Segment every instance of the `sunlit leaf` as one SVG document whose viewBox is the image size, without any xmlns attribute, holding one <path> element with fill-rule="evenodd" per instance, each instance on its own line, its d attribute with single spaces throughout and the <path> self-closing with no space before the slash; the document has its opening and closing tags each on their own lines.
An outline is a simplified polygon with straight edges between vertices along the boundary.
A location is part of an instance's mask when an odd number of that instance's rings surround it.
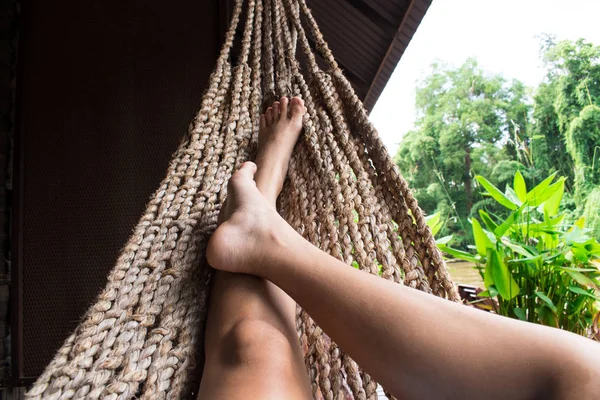
<svg viewBox="0 0 600 400">
<path fill-rule="evenodd" d="M 449 247 L 446 246 L 442 244 L 443 245 L 438 245 L 439 249 L 444 252 L 455 257 L 469 262 L 476 263 L 480 263 L 481 259 L 477 258 L 471 254 L 466 252 Z"/>
<path fill-rule="evenodd" d="M 485 286 L 490 292 L 491 293 L 493 287 L 496 296 L 497 294 L 498 296 L 498 292 L 494 285 L 494 283 L 493 268 L 489 266 L 489 261 L 485 265 L 483 277 Z"/>
<path fill-rule="evenodd" d="M 501 224 L 494 230 L 494 234 L 499 237 L 503 236 L 506 232 L 515 222 L 520 215 L 523 210 L 526 206 L 527 205 L 523 205 L 516 210 Z"/>
<path fill-rule="evenodd" d="M 583 286 L 595 288 L 597 288 L 596 283 L 591 279 L 586 276 L 580 272 L 575 271 L 571 270 L 565 270 L 566 273 L 574 280 L 578 283 Z"/>
<path fill-rule="evenodd" d="M 441 221 L 441 212 L 438 212 L 432 215 L 428 216 L 425 217 L 425 219 L 427 224 L 430 228 L 433 236 L 435 236 L 443 226 L 443 221 Z"/>
<path fill-rule="evenodd" d="M 478 297 L 487 298 L 492 298 L 497 296 L 498 294 L 498 292 L 494 286 L 495 285 L 490 285 L 490 286 L 488 289 L 477 294 Z"/>
<path fill-rule="evenodd" d="M 518 198 L 518 196 L 514 190 L 510 187 L 507 185 L 505 192 L 505 196 L 512 202 L 518 206 L 520 206 L 524 203 Z"/>
<path fill-rule="evenodd" d="M 557 173 L 558 172 L 556 172 L 552 174 L 547 178 L 541 182 L 530 191 L 527 194 L 527 200 L 529 201 L 533 201 L 541 195 L 546 189 L 554 179 Z"/>
<path fill-rule="evenodd" d="M 513 242 L 507 238 L 502 238 L 502 243 L 508 247 L 515 252 L 524 256 L 525 257 L 531 257 L 537 254 L 538 254 L 537 251 L 534 252 L 517 243 Z"/>
<path fill-rule="evenodd" d="M 575 226 L 568 232 L 563 234 L 563 239 L 568 242 L 581 243 L 585 243 L 591 239 L 589 235 L 586 234 L 585 230 Z"/>
<path fill-rule="evenodd" d="M 486 179 L 478 174 L 476 177 L 477 180 L 488 192 L 483 194 L 490 196 L 499 203 L 505 207 L 514 210 L 518 208 L 518 206 L 507 198 L 501 191 Z"/>
<path fill-rule="evenodd" d="M 520 258 L 507 261 L 510 263 L 522 263 L 520 262 L 529 263 L 537 263 L 540 259 L 541 261 L 542 257 L 541 255 L 536 255 L 538 256 L 535 256 Z"/>
<path fill-rule="evenodd" d="M 537 193 L 533 199 L 528 199 L 528 204 L 533 207 L 537 207 L 547 201 L 559 192 L 563 193 L 564 189 L 564 182 L 566 178 L 563 177 L 553 184 L 549 186 L 543 191 L 541 193 Z M 561 197 L 562 200 L 562 194 Z M 559 201 L 560 204 L 560 198 Z"/>
<path fill-rule="evenodd" d="M 555 185 L 558 185 L 558 189 L 543 203 L 544 211 L 548 216 L 553 217 L 558 213 L 560 204 L 562 200 L 564 192 L 564 180 L 563 180 L 556 183 Z M 548 188 L 549 192 L 552 186 Z"/>
<path fill-rule="evenodd" d="M 594 268 L 586 268 L 568 267 L 560 267 L 559 269 L 567 271 L 586 272 L 598 272 L 598 269 Z"/>
<path fill-rule="evenodd" d="M 514 189 L 514 190 L 521 202 L 525 202 L 527 199 L 527 195 L 526 184 L 524 179 L 519 170 L 515 173 L 513 185 Z"/>
<path fill-rule="evenodd" d="M 582 216 L 575 222 L 574 226 L 576 226 L 582 229 L 584 229 L 585 223 L 585 218 L 586 217 Z"/>
<path fill-rule="evenodd" d="M 479 222 L 474 217 L 471 222 L 472 222 L 473 232 L 475 243 L 477 251 L 480 256 L 485 256 L 487 252 L 487 248 L 491 248 L 493 245 L 489 238 L 485 233 L 482 228 Z"/>
<path fill-rule="evenodd" d="M 484 223 L 488 229 L 489 230 L 493 232 L 497 227 L 498 226 L 491 218 L 487 212 L 486 212 L 482 209 L 480 209 L 479 212 L 481 218 Z"/>
<path fill-rule="evenodd" d="M 438 239 L 436 239 L 436 243 L 439 247 L 439 245 L 443 245 L 447 244 L 453 239 L 453 235 L 449 235 Z"/>
<path fill-rule="evenodd" d="M 509 300 L 515 297 L 519 294 L 520 288 L 512 276 L 508 268 L 498 253 L 495 249 L 488 249 L 487 258 L 487 268 L 491 268 L 494 284 L 499 293 L 504 299 Z"/>
</svg>

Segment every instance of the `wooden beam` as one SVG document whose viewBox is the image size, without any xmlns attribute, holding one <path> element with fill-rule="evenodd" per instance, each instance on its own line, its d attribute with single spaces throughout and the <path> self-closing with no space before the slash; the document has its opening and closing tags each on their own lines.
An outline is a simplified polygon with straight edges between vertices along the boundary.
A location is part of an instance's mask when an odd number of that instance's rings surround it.
<svg viewBox="0 0 600 400">
<path fill-rule="evenodd" d="M 401 22 L 387 50 L 385 55 L 380 64 L 378 70 L 373 79 L 363 101 L 369 112 L 374 105 L 374 101 L 369 98 L 374 94 L 375 87 L 381 75 L 381 74 L 389 60 L 390 55 L 398 46 L 397 42 L 401 43 L 405 48 L 408 44 L 407 42 L 405 46 L 401 38 L 412 37 L 420 22 L 420 18 L 417 22 L 416 26 L 411 27 L 410 24 L 414 25 L 414 21 L 409 22 L 414 16 L 413 14 L 423 15 L 425 13 L 431 2 L 430 0 L 412 0 L 409 4 L 405 12 Z M 380 93 L 376 94 L 378 98 Z"/>
</svg>

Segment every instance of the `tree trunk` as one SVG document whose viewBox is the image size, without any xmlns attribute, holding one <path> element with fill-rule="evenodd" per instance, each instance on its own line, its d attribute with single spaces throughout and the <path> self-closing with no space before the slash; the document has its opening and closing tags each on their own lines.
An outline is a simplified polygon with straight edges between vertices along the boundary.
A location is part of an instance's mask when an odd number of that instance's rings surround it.
<svg viewBox="0 0 600 400">
<path fill-rule="evenodd" d="M 464 181 L 466 197 L 466 206 L 467 216 L 469 215 L 473 204 L 472 201 L 472 181 L 470 173 L 471 171 L 471 150 L 468 145 L 466 149 L 465 162 L 465 166 Z"/>
</svg>

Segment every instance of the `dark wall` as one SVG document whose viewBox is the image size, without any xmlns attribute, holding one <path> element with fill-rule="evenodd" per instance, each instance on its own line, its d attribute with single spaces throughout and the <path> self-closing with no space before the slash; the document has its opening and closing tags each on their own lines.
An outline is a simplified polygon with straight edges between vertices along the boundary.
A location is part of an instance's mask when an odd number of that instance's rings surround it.
<svg viewBox="0 0 600 400">
<path fill-rule="evenodd" d="M 23 0 L 20 51 L 19 127 L 17 131 L 20 153 L 18 171 L 21 197 L 15 221 L 17 235 L 13 257 L 22 274 L 22 374 L 27 377 L 38 375 L 103 287 L 106 276 L 166 170 L 169 158 L 199 107 L 202 94 L 217 55 L 219 42 L 219 10 L 216 1 L 188 0 L 129 0 L 117 1 L 59 0 Z"/>
</svg>

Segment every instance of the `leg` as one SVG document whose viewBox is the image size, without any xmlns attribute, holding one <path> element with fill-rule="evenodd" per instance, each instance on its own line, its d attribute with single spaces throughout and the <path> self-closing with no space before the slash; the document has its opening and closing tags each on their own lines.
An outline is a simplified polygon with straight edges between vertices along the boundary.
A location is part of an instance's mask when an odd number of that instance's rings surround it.
<svg viewBox="0 0 600 400">
<path fill-rule="evenodd" d="M 255 276 L 216 271 L 211 292 L 205 344 L 206 359 L 204 372 L 199 393 L 199 399 L 232 399 L 245 398 L 268 399 L 292 399 L 311 398 L 310 387 L 295 329 L 295 302 L 274 284 Z M 300 99 L 281 98 L 281 103 L 277 102 L 261 117 L 257 160 L 256 186 L 269 203 L 274 207 L 286 176 L 290 156 L 301 129 L 304 107 Z"/>
</svg>

